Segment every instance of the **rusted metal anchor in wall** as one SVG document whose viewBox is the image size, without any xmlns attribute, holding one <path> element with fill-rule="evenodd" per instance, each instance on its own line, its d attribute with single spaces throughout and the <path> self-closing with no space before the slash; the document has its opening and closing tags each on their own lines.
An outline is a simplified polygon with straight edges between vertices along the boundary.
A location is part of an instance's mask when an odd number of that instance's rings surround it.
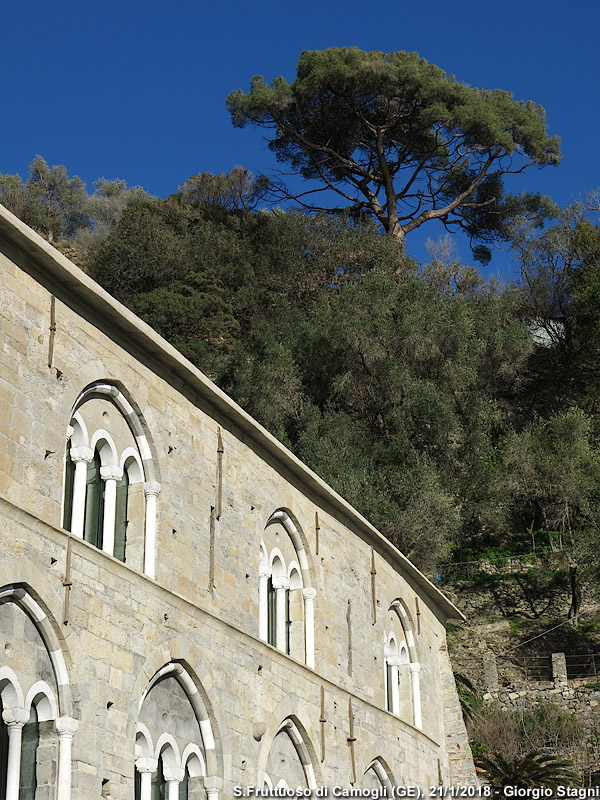
<svg viewBox="0 0 600 800">
<path fill-rule="evenodd" d="M 212 593 L 215 588 L 214 572 L 215 568 L 215 550 L 216 528 L 216 521 L 219 520 L 222 512 L 222 490 L 223 456 L 224 450 L 221 427 L 217 431 L 217 457 L 215 505 L 211 507 L 210 515 L 209 540 L 209 565 L 208 590 Z"/>
<path fill-rule="evenodd" d="M 347 739 L 349 745 L 352 771 L 352 783 L 354 786 L 357 782 L 355 747 L 356 738 L 354 728 L 354 715 L 351 697 L 349 700 L 349 735 Z"/>
<path fill-rule="evenodd" d="M 55 297 L 51 295 L 50 306 L 50 316 L 49 335 L 48 358 L 48 367 L 51 368 L 53 363 L 54 347 L 56 328 L 55 305 Z"/>
<path fill-rule="evenodd" d="M 325 714 L 325 692 L 324 687 L 325 686 L 321 685 L 320 690 L 320 717 L 319 721 L 320 725 L 321 741 L 321 756 L 320 760 L 322 764 L 325 759 L 326 750 L 325 749 L 325 727 L 327 720 Z"/>
<path fill-rule="evenodd" d="M 67 540 L 67 545 L 65 563 L 65 572 L 62 581 L 64 589 L 63 610 L 63 617 L 62 622 L 65 626 L 69 624 L 69 611 L 70 591 L 73 584 L 70 578 L 71 556 L 71 546 L 72 540 L 70 535 Z"/>
<path fill-rule="evenodd" d="M 371 569 L 370 573 L 371 577 L 371 584 L 372 606 L 372 624 L 376 624 L 376 574 L 374 548 L 371 548 Z"/>
<path fill-rule="evenodd" d="M 217 479 L 216 494 L 215 513 L 216 519 L 220 519 L 222 511 L 222 483 L 223 461 L 223 455 L 224 451 L 221 427 L 218 428 L 217 445 Z"/>
</svg>

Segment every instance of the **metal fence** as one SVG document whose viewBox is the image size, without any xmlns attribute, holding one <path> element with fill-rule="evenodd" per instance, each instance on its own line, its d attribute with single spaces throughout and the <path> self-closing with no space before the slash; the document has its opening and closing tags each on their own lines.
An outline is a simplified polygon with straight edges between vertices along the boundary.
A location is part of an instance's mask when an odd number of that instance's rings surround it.
<svg viewBox="0 0 600 800">
<path fill-rule="evenodd" d="M 582 679 L 598 679 L 600 675 L 600 653 L 592 653 L 588 654 L 565 654 L 567 680 Z M 509 660 L 523 671 L 527 682 L 554 681 L 551 655 L 544 656 L 534 656 L 516 657 Z"/>
<path fill-rule="evenodd" d="M 565 657 L 567 672 L 568 679 L 585 678 L 597 678 L 600 673 L 600 654 L 596 653 L 590 654 L 567 654 Z"/>
<path fill-rule="evenodd" d="M 552 660 L 550 655 L 546 656 L 535 656 L 516 658 L 512 661 L 524 671 L 526 680 L 528 682 L 549 681 L 553 681 Z"/>
</svg>

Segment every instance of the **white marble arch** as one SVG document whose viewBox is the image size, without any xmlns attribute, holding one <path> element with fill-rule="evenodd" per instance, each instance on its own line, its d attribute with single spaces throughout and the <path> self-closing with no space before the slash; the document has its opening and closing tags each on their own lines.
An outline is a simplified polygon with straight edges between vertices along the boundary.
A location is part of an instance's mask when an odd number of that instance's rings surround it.
<svg viewBox="0 0 600 800">
<path fill-rule="evenodd" d="M 78 728 L 78 721 L 72 717 L 72 705 L 71 688 L 64 655 L 52 622 L 42 603 L 35 598 L 31 589 L 24 584 L 4 585 L 0 590 L 0 606 L 12 602 L 26 614 L 37 631 L 50 660 L 57 689 L 57 698 L 49 685 L 43 680 L 34 681 L 25 695 L 15 673 L 6 666 L 0 666 L 0 693 L 2 698 L 3 718 L 9 729 L 9 748 L 6 781 L 6 800 L 18 800 L 20 775 L 21 733 L 30 716 L 31 706 L 35 705 L 39 722 L 54 721 L 58 744 L 57 795 L 62 800 L 71 800 L 71 750 L 72 740 Z"/>
<path fill-rule="evenodd" d="M 317 778 L 315 774 L 314 761 L 316 757 L 314 748 L 309 739 L 306 731 L 295 716 L 290 716 L 282 721 L 271 740 L 269 750 L 265 755 L 265 768 L 263 774 L 259 777 L 267 787 L 273 787 L 273 780 L 267 768 L 272 748 L 279 735 L 285 734 L 289 739 L 299 761 L 307 788 L 314 791 L 317 787 Z M 287 779 L 280 777 L 274 788 L 289 788 Z"/>
<path fill-rule="evenodd" d="M 378 783 L 380 787 L 385 789 L 388 797 L 393 797 L 392 790 L 397 784 L 387 763 L 380 755 L 371 760 L 364 770 L 361 786 L 366 789 L 370 789 L 379 788 L 375 785 L 371 785 Z"/>
<path fill-rule="evenodd" d="M 141 790 L 141 800 L 149 800 L 151 775 L 157 769 L 159 756 L 163 757 L 163 767 L 165 779 L 172 782 L 168 789 L 176 800 L 175 787 L 184 777 L 187 765 L 190 777 L 204 779 L 207 800 L 218 800 L 222 778 L 219 765 L 221 760 L 217 751 L 217 740 L 215 736 L 212 721 L 197 680 L 187 665 L 182 662 L 173 661 L 166 664 L 157 671 L 150 680 L 139 701 L 139 711 L 153 687 L 162 680 L 170 677 L 175 678 L 184 691 L 199 726 L 204 754 L 196 743 L 188 742 L 181 753 L 174 737 L 168 732 L 161 733 L 155 745 L 147 726 L 139 721 L 136 728 L 136 768 L 142 775 Z"/>
</svg>

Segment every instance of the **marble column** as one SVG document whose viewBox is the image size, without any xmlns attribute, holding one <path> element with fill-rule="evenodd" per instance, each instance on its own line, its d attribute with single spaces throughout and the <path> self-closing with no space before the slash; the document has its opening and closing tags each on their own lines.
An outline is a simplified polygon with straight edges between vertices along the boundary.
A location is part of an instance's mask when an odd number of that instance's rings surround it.
<svg viewBox="0 0 600 800">
<path fill-rule="evenodd" d="M 147 482 L 144 484 L 145 502 L 145 543 L 144 566 L 144 573 L 153 579 L 156 579 L 156 533 L 157 511 L 157 500 L 161 487 L 159 483 L 155 482 Z"/>
<path fill-rule="evenodd" d="M 2 712 L 3 720 L 7 727 L 8 731 L 8 751 L 6 781 L 6 800 L 19 800 L 21 754 L 22 730 L 30 716 L 21 708 L 9 708 Z"/>
<path fill-rule="evenodd" d="M 305 641 L 306 665 L 313 669 L 315 664 L 314 655 L 314 600 L 316 596 L 316 590 L 313 588 L 304 588 L 303 591 L 305 632 Z"/>
<path fill-rule="evenodd" d="M 78 728 L 78 721 L 70 717 L 58 717 L 55 722 L 56 731 L 58 739 L 59 748 L 58 755 L 58 787 L 57 796 L 62 800 L 70 800 L 71 794 L 72 760 L 72 739 Z"/>
<path fill-rule="evenodd" d="M 71 527 L 71 532 L 79 538 L 83 538 L 84 532 L 85 503 L 86 499 L 87 465 L 93 460 L 94 454 L 93 450 L 85 445 L 70 449 L 70 456 L 75 466 L 72 500 Z"/>
</svg>

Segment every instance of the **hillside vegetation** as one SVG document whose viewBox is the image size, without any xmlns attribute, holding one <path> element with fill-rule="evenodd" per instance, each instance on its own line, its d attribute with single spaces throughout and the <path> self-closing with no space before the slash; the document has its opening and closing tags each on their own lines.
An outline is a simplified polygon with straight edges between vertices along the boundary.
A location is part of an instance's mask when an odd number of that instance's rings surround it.
<svg viewBox="0 0 600 800">
<path fill-rule="evenodd" d="M 0 175 L 1 201 L 68 254 L 97 281 L 162 334 L 382 530 L 396 545 L 427 572 L 449 561 L 478 559 L 493 551 L 508 554 L 528 551 L 536 537 L 551 549 L 570 547 L 573 565 L 596 569 L 600 475 L 598 452 L 600 313 L 600 227 L 588 218 L 590 209 L 579 205 L 557 215 L 542 229 L 515 225 L 512 245 L 523 276 L 515 285 L 500 286 L 446 255 L 447 240 L 425 265 L 408 258 L 394 237 L 382 236 L 370 220 L 338 213 L 309 215 L 298 211 L 256 210 L 266 186 L 240 167 L 224 176 L 197 175 L 166 199 L 157 199 L 120 181 L 99 181 L 92 195 L 62 167 L 50 167 L 39 157 L 31 163 L 29 179 Z M 575 614 L 581 599 L 573 596 Z"/>
</svg>

